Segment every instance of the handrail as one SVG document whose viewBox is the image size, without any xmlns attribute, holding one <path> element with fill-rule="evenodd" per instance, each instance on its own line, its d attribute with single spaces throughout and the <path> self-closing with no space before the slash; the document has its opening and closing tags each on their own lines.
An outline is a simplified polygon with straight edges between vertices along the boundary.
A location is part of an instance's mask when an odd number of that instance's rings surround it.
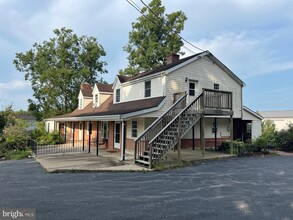
<svg viewBox="0 0 293 220">
<path fill-rule="evenodd" d="M 151 140 L 150 140 L 149 144 L 150 144 L 160 135 L 164 132 L 166 128 L 168 128 L 177 118 L 181 116 L 181 114 L 199 99 L 203 94 L 203 92 L 201 92 L 198 96 L 183 109 L 180 111 L 181 112 L 177 114 L 176 117 L 173 118 L 164 128 L 164 129 L 163 129 Z"/>
<path fill-rule="evenodd" d="M 135 150 L 134 154 L 136 159 L 140 156 L 146 151 L 150 149 L 148 149 L 148 144 L 149 140 L 153 138 L 164 126 L 170 122 L 176 113 L 177 116 L 177 112 L 172 112 L 175 110 L 179 107 L 180 107 L 184 105 L 185 108 L 185 103 L 187 95 L 187 93 L 186 93 L 176 101 L 172 106 L 168 108 L 168 110 L 153 122 L 140 136 L 135 139 Z"/>
<path fill-rule="evenodd" d="M 187 94 L 186 92 L 182 97 L 181 97 L 171 106 L 170 106 L 168 110 L 154 121 L 145 131 L 134 140 L 136 142 L 144 135 L 150 130 L 166 115 L 175 108 L 178 103 L 185 98 L 186 98 Z"/>
</svg>

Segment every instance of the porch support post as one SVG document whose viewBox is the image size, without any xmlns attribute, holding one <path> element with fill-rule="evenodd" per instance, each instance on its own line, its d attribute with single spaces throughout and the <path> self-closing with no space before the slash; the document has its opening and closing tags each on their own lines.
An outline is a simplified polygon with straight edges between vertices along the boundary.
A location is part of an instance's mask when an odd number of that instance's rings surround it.
<svg viewBox="0 0 293 220">
<path fill-rule="evenodd" d="M 217 148 L 217 119 L 215 116 L 214 120 L 214 124 L 215 138 L 215 151 Z"/>
<path fill-rule="evenodd" d="M 231 150 L 231 154 L 233 154 L 233 115 L 231 115 L 230 118 L 230 134 L 231 144 L 230 148 Z"/>
<path fill-rule="evenodd" d="M 64 122 L 64 140 L 66 144 L 67 138 L 67 127 L 66 126 L 67 122 Z"/>
<path fill-rule="evenodd" d="M 205 118 L 203 114 L 200 119 L 200 140 L 202 153 L 202 157 L 205 157 Z"/>
<path fill-rule="evenodd" d="M 82 133 L 82 149 L 84 152 L 85 148 L 85 122 L 82 122 L 82 130 L 83 128 Z"/>
<path fill-rule="evenodd" d="M 122 148 L 121 151 L 121 161 L 125 161 L 125 154 L 126 148 L 125 144 L 126 140 L 126 123 L 125 121 L 121 121 L 122 139 L 121 137 L 122 140 L 121 141 Z"/>
<path fill-rule="evenodd" d="M 72 122 L 73 130 L 72 128 L 73 134 L 73 140 L 72 138 L 73 142 L 73 148 L 75 144 L 75 122 Z"/>
<path fill-rule="evenodd" d="M 192 150 L 195 150 L 195 140 L 194 135 L 195 129 L 195 125 L 193 125 L 192 128 Z"/>
<path fill-rule="evenodd" d="M 87 122 L 89 123 L 88 126 L 89 124 L 88 128 L 89 132 L 88 130 L 89 133 L 88 138 L 88 153 L 92 152 L 91 151 L 91 122 Z"/>
<path fill-rule="evenodd" d="M 96 132 L 97 132 L 96 137 L 96 156 L 98 156 L 98 154 L 99 148 L 98 150 L 99 142 L 99 121 L 95 122 L 97 123 Z"/>
<path fill-rule="evenodd" d="M 178 155 L 178 161 L 182 160 L 181 159 L 181 135 L 180 131 L 181 125 L 181 117 L 179 117 L 178 126 L 178 143 L 177 147 Z"/>
</svg>

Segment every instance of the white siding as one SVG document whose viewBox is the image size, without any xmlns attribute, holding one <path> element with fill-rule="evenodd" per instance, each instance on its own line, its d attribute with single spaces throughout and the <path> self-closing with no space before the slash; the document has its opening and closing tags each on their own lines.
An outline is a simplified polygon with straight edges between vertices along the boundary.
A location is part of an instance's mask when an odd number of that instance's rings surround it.
<svg viewBox="0 0 293 220">
<path fill-rule="evenodd" d="M 53 121 L 45 121 L 45 130 L 48 132 L 53 132 L 55 129 L 55 122 Z M 57 128 L 60 126 L 56 126 Z"/>
<path fill-rule="evenodd" d="M 127 138 L 132 139 L 137 139 L 134 137 L 132 137 L 132 121 L 137 121 L 137 136 L 139 136 L 145 129 L 145 122 L 144 118 L 134 118 L 134 119 L 127 121 L 126 125 L 126 129 L 127 129 L 126 133 Z"/>
<path fill-rule="evenodd" d="M 227 118 L 217 118 L 217 138 L 225 138 L 230 136 L 229 125 L 229 119 Z M 215 136 L 215 135 L 212 130 L 212 126 L 214 121 L 214 118 L 205 118 L 205 138 L 214 138 Z M 198 121 L 195 125 L 195 138 L 200 138 L 200 122 Z M 191 128 L 183 138 L 184 139 L 191 139 L 192 137 L 192 130 Z"/>
<path fill-rule="evenodd" d="M 114 94 L 114 104 L 116 101 L 116 89 L 120 89 L 120 102 L 125 102 L 143 99 L 145 99 L 145 82 L 147 81 L 151 81 L 151 97 L 147 97 L 147 98 L 151 98 L 163 96 L 163 77 L 159 76 L 158 77 L 151 79 L 149 79 L 133 84 L 126 83 L 125 85 L 120 83 L 118 79 L 116 85 L 115 83 Z"/>
<path fill-rule="evenodd" d="M 260 119 L 252 114 L 246 110 L 244 108 L 243 113 L 243 118 L 241 119 L 246 120 L 251 120 L 251 138 L 254 139 L 258 137 L 262 134 L 261 125 L 261 119 Z"/>
<path fill-rule="evenodd" d="M 145 116 L 150 117 L 158 117 L 170 107 L 173 103 L 173 94 L 187 91 L 188 87 L 188 80 L 185 79 L 194 80 L 198 81 L 198 92 L 201 92 L 203 88 L 212 89 L 214 88 L 214 83 L 219 84 L 220 90 L 232 92 L 233 96 L 233 104 L 234 118 L 242 118 L 242 86 L 235 81 L 235 80 L 216 64 L 208 58 L 206 57 L 201 59 L 197 60 L 178 69 L 168 74 L 166 78 L 166 94 L 167 98 L 165 103 L 161 110 L 147 115 Z"/>
<path fill-rule="evenodd" d="M 293 124 L 293 118 L 265 118 L 264 121 L 266 120 L 270 120 L 274 122 L 276 130 L 279 131 L 283 129 L 286 129 L 284 130 L 288 129 L 288 125 L 291 124 Z"/>
</svg>

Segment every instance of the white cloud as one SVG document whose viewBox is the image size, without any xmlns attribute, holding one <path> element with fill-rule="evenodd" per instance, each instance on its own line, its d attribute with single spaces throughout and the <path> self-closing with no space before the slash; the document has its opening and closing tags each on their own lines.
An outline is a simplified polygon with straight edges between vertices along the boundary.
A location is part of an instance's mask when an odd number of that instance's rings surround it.
<svg viewBox="0 0 293 220">
<path fill-rule="evenodd" d="M 293 60 L 285 61 L 280 58 L 279 48 L 273 46 L 280 40 L 279 30 L 276 31 L 243 31 L 239 33 L 225 32 L 212 38 L 204 38 L 191 43 L 205 50 L 209 50 L 231 69 L 233 71 L 243 79 L 261 75 L 270 74 L 284 70 L 293 69 Z M 194 48 L 186 44 L 185 46 L 197 52 Z M 186 51 L 186 55 L 190 55 L 190 52 Z M 183 52 L 187 50 L 183 48 Z"/>
<path fill-rule="evenodd" d="M 4 92 L 6 91 L 10 91 L 14 90 L 12 91 L 27 89 L 29 86 L 30 88 L 30 83 L 28 81 L 20 80 L 14 80 L 4 83 L 0 83 L 0 91 Z"/>
</svg>

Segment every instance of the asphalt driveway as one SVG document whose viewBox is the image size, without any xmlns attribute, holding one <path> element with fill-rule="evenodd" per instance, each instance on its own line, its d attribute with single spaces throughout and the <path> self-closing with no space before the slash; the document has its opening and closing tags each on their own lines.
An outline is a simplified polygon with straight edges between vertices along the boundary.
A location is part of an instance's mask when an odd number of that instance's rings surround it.
<svg viewBox="0 0 293 220">
<path fill-rule="evenodd" d="M 83 173 L 47 174 L 38 163 L 33 160 L 10 161 L 0 162 L 0 208 L 37 208 L 37 219 L 226 219 L 293 219 L 293 157 L 275 157 L 241 158 L 233 158 L 199 164 L 180 169 L 161 172 L 139 173 L 135 172 L 125 173 Z"/>
</svg>

